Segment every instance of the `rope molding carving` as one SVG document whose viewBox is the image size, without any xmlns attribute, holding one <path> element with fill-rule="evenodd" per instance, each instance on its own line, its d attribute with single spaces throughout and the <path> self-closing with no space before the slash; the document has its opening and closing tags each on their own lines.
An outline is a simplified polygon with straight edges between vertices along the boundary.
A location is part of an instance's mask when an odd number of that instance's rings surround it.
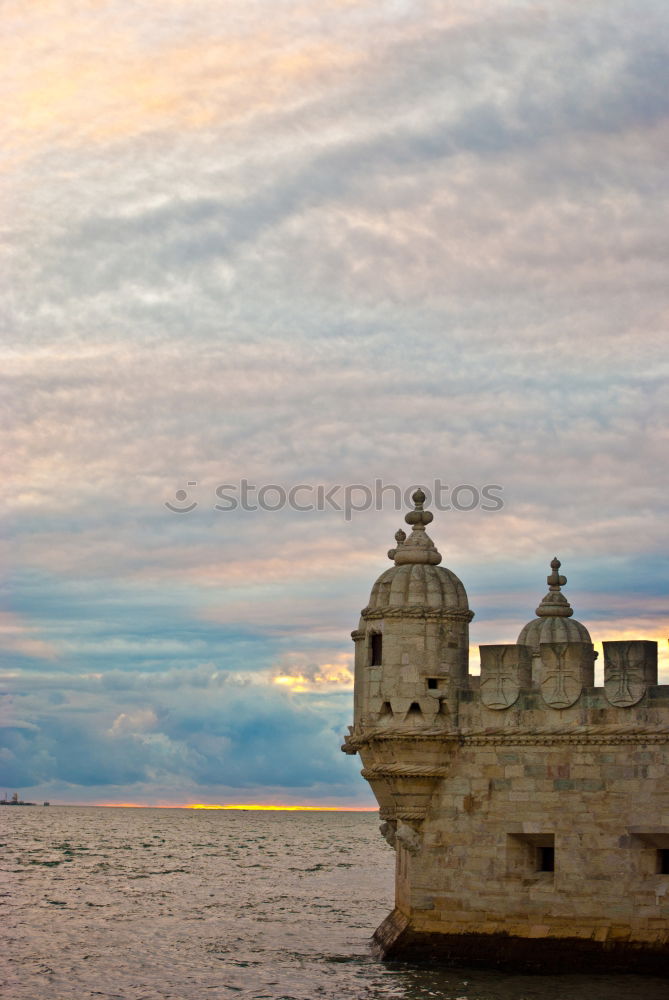
<svg viewBox="0 0 669 1000">
<path fill-rule="evenodd" d="M 447 776 L 450 769 L 446 767 L 429 765 L 394 763 L 373 765 L 361 771 L 362 776 L 367 779 L 386 777 L 433 778 L 441 778 Z"/>
<path fill-rule="evenodd" d="M 365 620 L 375 620 L 387 618 L 412 618 L 442 621 L 471 622 L 475 613 L 469 610 L 432 608 L 421 605 L 409 605 L 407 606 L 388 606 L 381 608 L 373 608 L 367 607 L 361 610 L 361 617 Z"/>
<path fill-rule="evenodd" d="M 540 727 L 533 729 L 510 731 L 502 728 L 473 731 L 460 733 L 461 738 L 467 740 L 491 736 L 503 736 L 508 738 L 542 736 L 573 736 L 590 735 L 598 737 L 625 735 L 644 737 L 652 735 L 669 738 L 669 728 L 662 729 L 654 728 L 638 728 L 627 725 L 611 726 L 585 726 L 568 728 L 564 727 L 560 728 Z"/>
<path fill-rule="evenodd" d="M 464 738 L 464 744 L 477 745 L 541 745 L 545 746 L 556 745 L 620 745 L 643 744 L 664 744 L 669 743 L 669 732 L 653 732 L 649 733 L 624 731 L 620 732 L 603 733 L 583 732 L 546 734 L 541 733 L 512 736 L 497 734 L 493 735 L 473 734 Z"/>
<path fill-rule="evenodd" d="M 377 742 L 409 742 L 414 746 L 419 742 L 466 745 L 491 745 L 512 744 L 523 745 L 578 744 L 605 745 L 646 743 L 657 744 L 669 743 L 669 729 L 631 729 L 627 727 L 614 727 L 604 730 L 591 728 L 564 730 L 537 729 L 520 731 L 496 730 L 465 733 L 450 733 L 434 730 L 413 734 L 402 731 L 375 730 L 360 736 L 348 738 L 347 745 L 353 750 Z"/>
<path fill-rule="evenodd" d="M 451 743 L 462 743 L 462 738 L 460 734 L 444 732 L 443 730 L 424 730 L 419 733 L 409 732 L 405 730 L 383 728 L 369 730 L 362 734 L 348 736 L 344 745 L 348 747 L 354 752 L 360 747 L 376 741 L 395 741 L 408 740 L 413 747 L 418 743 L 423 742 L 432 743 L 436 741 Z"/>
</svg>

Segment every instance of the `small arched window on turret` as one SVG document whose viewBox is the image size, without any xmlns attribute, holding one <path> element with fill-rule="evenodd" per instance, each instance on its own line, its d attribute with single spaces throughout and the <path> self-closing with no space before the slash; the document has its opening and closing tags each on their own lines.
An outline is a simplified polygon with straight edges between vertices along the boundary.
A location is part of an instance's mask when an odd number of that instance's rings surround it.
<svg viewBox="0 0 669 1000">
<path fill-rule="evenodd" d="M 370 666 L 378 666 L 382 664 L 382 633 L 371 633 L 370 662 Z"/>
</svg>

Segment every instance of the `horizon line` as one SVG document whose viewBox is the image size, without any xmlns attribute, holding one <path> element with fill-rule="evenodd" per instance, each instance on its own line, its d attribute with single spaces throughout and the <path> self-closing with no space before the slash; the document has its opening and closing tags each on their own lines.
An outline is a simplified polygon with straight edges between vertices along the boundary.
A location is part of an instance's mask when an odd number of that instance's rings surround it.
<svg viewBox="0 0 669 1000">
<path fill-rule="evenodd" d="M 168 809 L 226 811 L 288 811 L 331 812 L 335 811 L 356 812 L 378 812 L 378 806 L 352 806 L 329 805 L 324 806 L 306 805 L 247 803 L 214 804 L 206 803 L 188 803 L 184 804 L 174 803 L 162 803 L 158 804 L 129 802 L 101 802 L 73 803 L 52 803 L 56 805 L 65 805 L 85 807 L 118 808 L 145 808 Z"/>
</svg>

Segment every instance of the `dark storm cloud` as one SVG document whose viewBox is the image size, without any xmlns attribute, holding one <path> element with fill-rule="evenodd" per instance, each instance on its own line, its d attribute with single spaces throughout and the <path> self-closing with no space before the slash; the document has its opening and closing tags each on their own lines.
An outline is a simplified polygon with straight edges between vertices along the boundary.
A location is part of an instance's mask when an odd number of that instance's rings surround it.
<svg viewBox="0 0 669 1000">
<path fill-rule="evenodd" d="M 343 782 L 347 770 L 339 749 L 349 711 L 348 698 L 334 695 L 295 699 L 289 694 L 238 678 L 217 679 L 210 668 L 199 672 L 200 685 L 185 671 L 169 672 L 161 677 L 139 677 L 127 684 L 126 676 L 117 677 L 119 685 L 63 679 L 65 702 L 46 711 L 39 690 L 14 696 L 11 708 L 17 715 L 25 712 L 38 717 L 36 724 L 18 720 L 2 728 L 2 767 L 10 786 L 45 786 L 57 781 L 86 786 L 128 786 L 136 783 L 170 781 L 239 788 L 276 786 L 306 790 Z M 105 699 L 87 697 L 105 692 Z"/>
</svg>

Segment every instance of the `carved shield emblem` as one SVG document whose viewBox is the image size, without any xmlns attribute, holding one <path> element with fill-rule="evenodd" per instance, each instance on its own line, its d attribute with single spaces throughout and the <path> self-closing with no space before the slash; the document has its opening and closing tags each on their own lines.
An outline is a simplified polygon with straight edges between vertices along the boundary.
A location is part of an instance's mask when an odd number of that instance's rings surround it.
<svg viewBox="0 0 669 1000">
<path fill-rule="evenodd" d="M 606 696 L 610 703 L 619 707 L 629 707 L 640 701 L 649 685 L 657 684 L 657 643 L 652 641 L 632 640 L 630 641 L 614 641 L 604 642 L 604 683 Z"/>
<path fill-rule="evenodd" d="M 546 704 L 555 709 L 567 708 L 577 701 L 584 685 L 592 686 L 594 682 L 594 652 L 591 643 L 552 642 L 539 644 L 542 663 L 541 693 Z"/>
<path fill-rule="evenodd" d="M 481 678 L 480 687 L 482 703 L 488 708 L 499 710 L 511 707 L 517 699 L 521 688 L 529 687 L 531 682 L 531 652 L 527 646 L 510 645 L 480 645 L 481 663 Z"/>
</svg>

